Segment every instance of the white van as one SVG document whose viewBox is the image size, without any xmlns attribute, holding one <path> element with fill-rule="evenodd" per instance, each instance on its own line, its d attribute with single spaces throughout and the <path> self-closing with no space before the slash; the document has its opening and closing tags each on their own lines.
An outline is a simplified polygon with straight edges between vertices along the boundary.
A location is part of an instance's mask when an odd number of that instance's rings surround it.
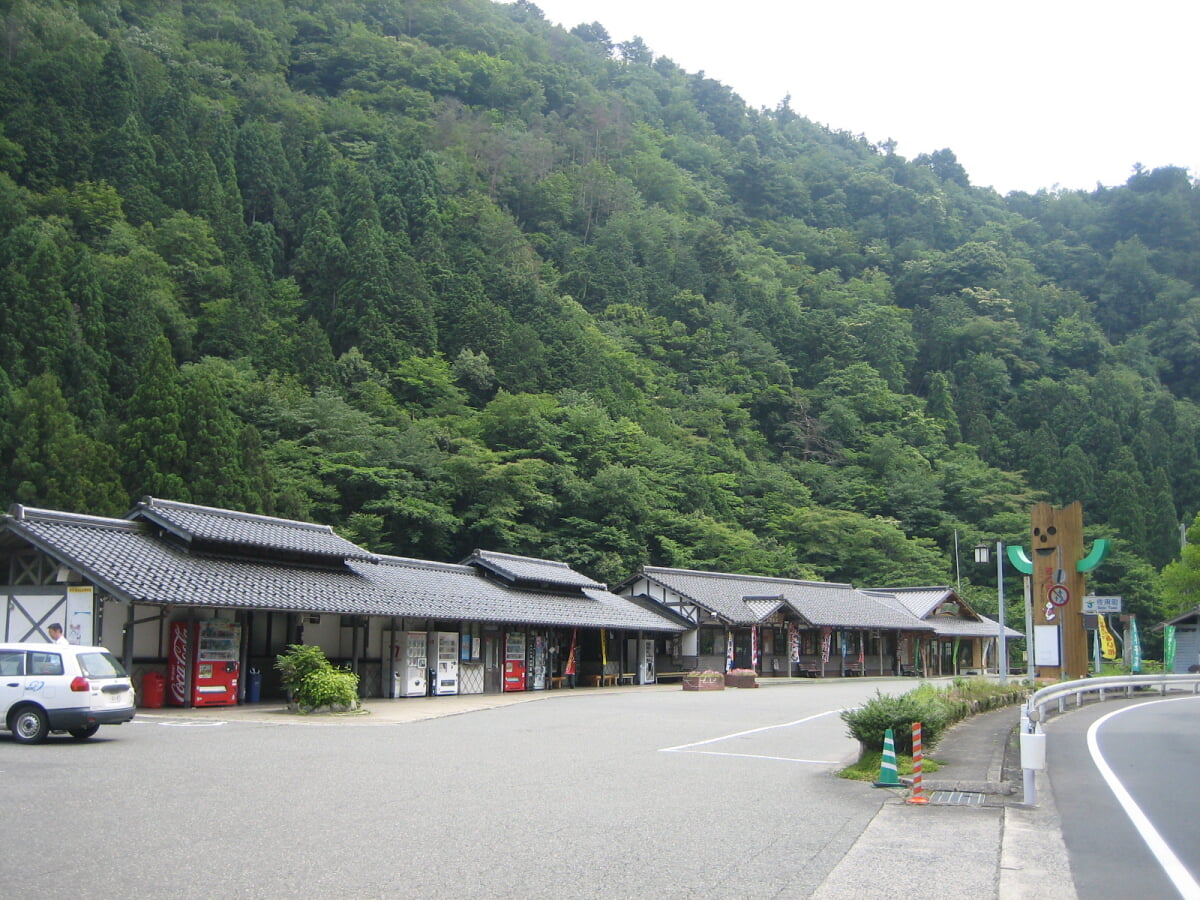
<svg viewBox="0 0 1200 900">
<path fill-rule="evenodd" d="M 135 699 L 132 681 L 119 660 L 103 647 L 37 643 L 0 643 L 0 721 L 18 742 L 31 744 L 43 741 L 50 732 L 66 732 L 79 741 L 94 735 L 101 724 L 119 724 L 132 720 L 135 714 Z"/>
</svg>

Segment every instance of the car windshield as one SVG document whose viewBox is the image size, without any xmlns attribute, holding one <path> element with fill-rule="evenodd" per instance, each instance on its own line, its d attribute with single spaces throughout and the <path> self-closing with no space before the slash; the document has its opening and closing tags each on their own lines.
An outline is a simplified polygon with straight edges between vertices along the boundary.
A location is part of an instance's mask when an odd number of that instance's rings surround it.
<svg viewBox="0 0 1200 900">
<path fill-rule="evenodd" d="M 86 676 L 93 678 L 119 677 L 128 675 L 123 666 L 112 654 L 105 652 L 88 652 L 79 654 L 78 658 L 81 669 Z"/>
</svg>

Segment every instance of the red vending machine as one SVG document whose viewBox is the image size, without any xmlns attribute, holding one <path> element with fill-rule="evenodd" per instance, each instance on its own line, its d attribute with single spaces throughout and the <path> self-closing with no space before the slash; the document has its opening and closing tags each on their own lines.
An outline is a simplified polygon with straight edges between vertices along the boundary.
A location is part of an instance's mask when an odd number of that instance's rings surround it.
<svg viewBox="0 0 1200 900">
<path fill-rule="evenodd" d="M 505 656 L 503 680 L 503 692 L 525 691 L 526 687 L 526 652 L 525 633 L 511 632 L 506 634 L 505 643 Z"/>
<path fill-rule="evenodd" d="M 172 622 L 171 626 L 168 662 L 169 700 L 173 706 L 209 706 L 236 705 L 239 679 L 240 625 L 218 619 L 201 622 Z M 189 657 L 191 661 L 190 680 L 188 671 Z"/>
</svg>

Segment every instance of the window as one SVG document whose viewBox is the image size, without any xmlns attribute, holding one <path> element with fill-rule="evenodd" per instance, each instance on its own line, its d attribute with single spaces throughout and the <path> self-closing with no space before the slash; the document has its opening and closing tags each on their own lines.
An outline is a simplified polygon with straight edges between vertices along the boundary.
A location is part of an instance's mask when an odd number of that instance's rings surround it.
<svg viewBox="0 0 1200 900">
<path fill-rule="evenodd" d="M 62 675 L 64 670 L 61 654 L 42 651 L 29 651 L 28 656 L 30 675 Z"/>
<path fill-rule="evenodd" d="M 25 655 L 23 651 L 9 650 L 0 650 L 0 676 L 15 676 L 24 674 L 24 659 Z"/>
<path fill-rule="evenodd" d="M 108 653 L 94 652 L 80 653 L 78 658 L 83 674 L 93 678 L 104 678 L 124 676 L 127 674 L 123 666 L 115 657 Z"/>
<path fill-rule="evenodd" d="M 699 655 L 722 655 L 726 652 L 724 631 L 717 628 L 700 628 L 699 633 Z"/>
</svg>

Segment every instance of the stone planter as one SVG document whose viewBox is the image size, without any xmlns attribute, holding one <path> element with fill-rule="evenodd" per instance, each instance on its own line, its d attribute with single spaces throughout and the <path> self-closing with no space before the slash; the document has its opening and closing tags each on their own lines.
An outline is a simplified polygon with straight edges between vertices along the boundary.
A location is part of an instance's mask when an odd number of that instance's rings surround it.
<svg viewBox="0 0 1200 900">
<path fill-rule="evenodd" d="M 728 673 L 724 677 L 726 686 L 738 688 L 757 688 L 756 675 L 752 674 L 744 675 Z"/>
<path fill-rule="evenodd" d="M 706 674 L 685 675 L 682 680 L 682 690 L 687 691 L 717 691 L 724 690 L 725 684 L 725 678 L 720 673 Z"/>
</svg>

